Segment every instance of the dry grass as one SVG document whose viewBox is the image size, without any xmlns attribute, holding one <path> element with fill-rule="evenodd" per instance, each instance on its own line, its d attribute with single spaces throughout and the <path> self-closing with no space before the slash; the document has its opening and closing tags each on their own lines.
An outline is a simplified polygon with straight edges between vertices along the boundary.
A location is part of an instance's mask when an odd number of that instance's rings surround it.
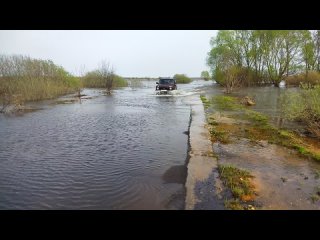
<svg viewBox="0 0 320 240">
<path fill-rule="evenodd" d="M 302 73 L 286 77 L 285 80 L 286 84 L 289 86 L 300 86 L 301 83 L 306 83 L 312 85 L 312 86 L 320 84 L 320 73 L 315 71 L 310 71 L 309 70 L 307 78 L 305 73 Z"/>
</svg>

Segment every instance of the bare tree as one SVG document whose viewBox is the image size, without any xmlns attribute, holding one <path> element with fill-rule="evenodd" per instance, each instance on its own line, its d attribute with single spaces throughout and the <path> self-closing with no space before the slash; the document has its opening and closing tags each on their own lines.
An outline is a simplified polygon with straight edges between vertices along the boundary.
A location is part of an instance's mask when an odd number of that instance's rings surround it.
<svg viewBox="0 0 320 240">
<path fill-rule="evenodd" d="M 80 84 L 77 90 L 77 96 L 79 99 L 81 104 L 81 96 L 82 96 L 84 95 L 81 95 L 82 87 L 83 87 L 82 80 L 84 78 L 85 74 L 85 65 L 81 65 L 78 70 L 78 74 L 80 82 Z"/>
<path fill-rule="evenodd" d="M 99 70 L 98 71 L 100 76 L 103 80 L 105 83 L 106 91 L 109 96 L 111 93 L 112 87 L 113 89 L 113 84 L 115 76 L 114 70 L 112 66 L 109 65 L 111 64 L 104 62 L 106 61 L 102 61 L 100 64 Z"/>
</svg>

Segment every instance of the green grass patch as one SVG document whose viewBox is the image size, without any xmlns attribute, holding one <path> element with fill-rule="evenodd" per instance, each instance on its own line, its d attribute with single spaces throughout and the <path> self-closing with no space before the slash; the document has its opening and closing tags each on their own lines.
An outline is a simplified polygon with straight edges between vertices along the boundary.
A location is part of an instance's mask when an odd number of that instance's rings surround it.
<svg viewBox="0 0 320 240">
<path fill-rule="evenodd" d="M 200 99 L 201 99 L 203 103 L 208 102 L 209 102 L 207 98 L 203 95 L 200 95 Z"/>
<path fill-rule="evenodd" d="M 320 200 L 320 196 L 316 194 L 312 194 L 314 195 L 311 195 L 310 200 L 314 203 L 318 202 Z"/>
<path fill-rule="evenodd" d="M 222 110 L 237 110 L 245 108 L 239 103 L 239 102 L 237 98 L 230 96 L 219 95 L 212 97 L 212 102 L 215 106 L 217 109 Z"/>
<path fill-rule="evenodd" d="M 252 179 L 253 177 L 248 171 L 237 168 L 231 165 L 219 165 L 218 168 L 218 172 L 219 170 L 220 177 L 224 184 L 230 189 L 232 193 L 235 198 L 240 200 L 245 201 L 253 200 L 255 192 L 254 191 L 255 189 L 253 184 L 252 183 Z"/>
<path fill-rule="evenodd" d="M 220 130 L 216 127 L 211 127 L 209 130 L 209 132 L 211 136 L 211 141 L 214 142 L 218 141 L 225 144 L 230 143 L 230 141 L 228 133 L 226 131 Z"/>
<path fill-rule="evenodd" d="M 245 113 L 245 117 L 251 121 L 257 124 L 262 125 L 267 125 L 268 123 L 268 117 L 265 115 L 259 112 L 251 110 L 246 110 Z"/>
<path fill-rule="evenodd" d="M 294 138 L 294 134 L 293 133 L 286 130 L 279 130 L 278 133 L 280 136 L 280 137 L 287 138 Z"/>
<path fill-rule="evenodd" d="M 292 148 L 296 149 L 301 155 L 305 156 L 310 157 L 315 160 L 318 161 L 320 161 L 320 154 L 316 153 L 304 146 L 298 145 L 299 144 L 295 144 L 291 146 L 293 147 Z"/>
<path fill-rule="evenodd" d="M 245 209 L 242 205 L 240 201 L 237 199 L 229 199 L 231 200 L 226 200 L 225 199 L 224 204 L 227 209 L 234 210 L 245 210 Z"/>
<path fill-rule="evenodd" d="M 211 116 L 207 118 L 207 121 L 209 125 L 213 126 L 217 126 L 218 124 L 218 123 L 215 119 L 215 118 Z"/>
<path fill-rule="evenodd" d="M 200 95 L 200 98 L 203 104 L 205 109 L 209 108 L 211 105 L 210 101 L 203 95 Z"/>
<path fill-rule="evenodd" d="M 295 145 L 293 146 L 300 154 L 305 155 L 308 153 L 308 152 L 305 147 L 299 145 Z"/>
</svg>

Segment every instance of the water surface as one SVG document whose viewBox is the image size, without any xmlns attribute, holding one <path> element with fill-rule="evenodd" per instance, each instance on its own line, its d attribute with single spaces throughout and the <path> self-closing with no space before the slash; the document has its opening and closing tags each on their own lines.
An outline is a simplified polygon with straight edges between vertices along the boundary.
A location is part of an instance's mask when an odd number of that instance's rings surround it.
<svg viewBox="0 0 320 240">
<path fill-rule="evenodd" d="M 155 81 L 146 81 L 138 88 L 127 88 L 116 90 L 112 96 L 107 96 L 100 90 L 95 89 L 91 90 L 86 89 L 83 93 L 94 98 L 66 104 L 53 104 L 49 101 L 33 104 L 44 109 L 19 116 L 0 116 L 0 209 L 184 209 L 184 194 L 185 168 L 188 146 L 188 131 L 190 112 L 190 106 L 183 101 L 187 94 L 195 94 L 196 89 L 209 83 L 202 81 L 198 81 L 185 85 L 178 85 L 179 90 L 176 96 L 166 97 L 159 97 L 154 95 Z M 176 177 L 171 177 L 173 172 Z"/>
</svg>

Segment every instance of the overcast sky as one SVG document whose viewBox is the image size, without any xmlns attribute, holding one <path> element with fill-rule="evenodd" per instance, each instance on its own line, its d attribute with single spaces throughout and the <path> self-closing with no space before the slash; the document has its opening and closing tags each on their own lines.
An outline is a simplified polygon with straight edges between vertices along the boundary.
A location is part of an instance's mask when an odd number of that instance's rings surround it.
<svg viewBox="0 0 320 240">
<path fill-rule="evenodd" d="M 191 77 L 200 76 L 201 70 L 208 70 L 206 63 L 206 58 L 207 54 L 210 49 L 210 38 L 214 36 L 217 31 L 189 30 L 185 31 L 179 30 L 170 30 L 166 31 L 158 30 L 139 30 L 117 31 L 113 30 L 97 31 L 66 31 L 35 31 L 27 30 L 21 31 L 15 30 L 13 31 L 0 31 L 0 54 L 18 54 L 27 55 L 33 58 L 48 59 L 52 60 L 74 74 L 78 73 L 81 65 L 85 65 L 85 70 L 88 71 L 96 68 L 101 60 L 105 60 L 113 65 L 117 74 L 126 77 L 148 77 L 171 76 L 177 73 L 184 73 Z"/>
</svg>

